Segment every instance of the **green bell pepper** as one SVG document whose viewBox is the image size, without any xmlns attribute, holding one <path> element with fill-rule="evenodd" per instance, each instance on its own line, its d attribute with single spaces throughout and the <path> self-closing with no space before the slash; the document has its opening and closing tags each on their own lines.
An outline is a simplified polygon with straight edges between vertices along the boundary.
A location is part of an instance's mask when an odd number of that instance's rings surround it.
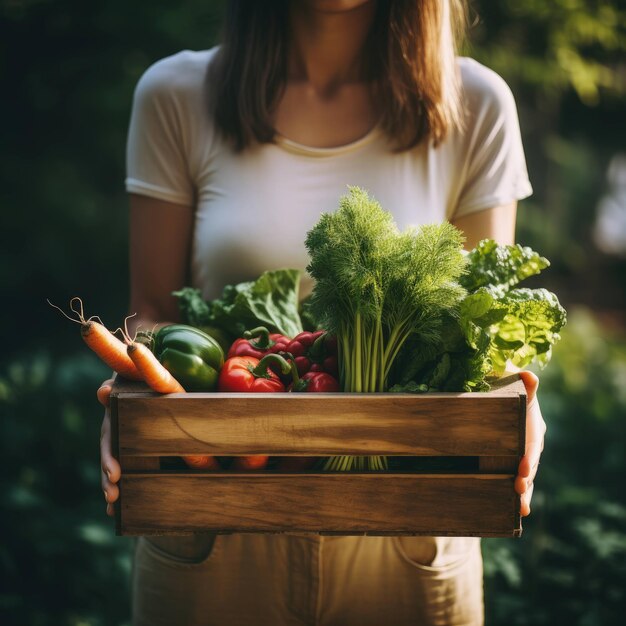
<svg viewBox="0 0 626 626">
<path fill-rule="evenodd" d="M 173 324 L 162 328 L 155 334 L 153 351 L 157 358 L 175 378 L 179 381 L 186 391 L 213 391 L 217 386 L 219 373 L 224 361 L 223 350 L 215 339 L 196 328 L 180 324 Z"/>
</svg>

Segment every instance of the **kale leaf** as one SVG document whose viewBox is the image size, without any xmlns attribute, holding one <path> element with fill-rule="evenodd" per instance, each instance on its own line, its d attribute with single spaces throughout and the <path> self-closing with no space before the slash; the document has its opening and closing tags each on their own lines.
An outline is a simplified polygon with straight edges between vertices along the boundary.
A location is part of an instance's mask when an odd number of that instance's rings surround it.
<svg viewBox="0 0 626 626">
<path fill-rule="evenodd" d="M 179 306 L 185 323 L 201 327 L 216 327 L 235 337 L 240 337 L 245 330 L 264 325 L 272 332 L 277 332 L 292 338 L 302 331 L 302 323 L 298 311 L 298 300 L 300 273 L 297 269 L 281 269 L 264 272 L 257 280 L 226 286 L 220 298 L 208 302 L 203 299 L 200 290 L 187 287 L 173 293 L 179 300 Z"/>
</svg>

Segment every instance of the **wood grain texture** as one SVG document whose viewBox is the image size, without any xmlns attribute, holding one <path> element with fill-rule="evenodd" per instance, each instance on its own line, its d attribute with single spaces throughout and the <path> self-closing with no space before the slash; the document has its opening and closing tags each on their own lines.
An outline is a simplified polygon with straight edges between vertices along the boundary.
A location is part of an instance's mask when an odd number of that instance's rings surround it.
<svg viewBox="0 0 626 626">
<path fill-rule="evenodd" d="M 520 531 L 519 498 L 513 493 L 513 475 L 425 475 L 403 474 L 285 474 L 281 475 L 228 473 L 191 475 L 175 473 L 128 473 L 121 479 L 125 498 L 122 507 L 122 534 L 175 534 L 201 531 L 226 532 L 316 532 L 347 534 L 410 534 L 464 536 L 513 536 Z"/>
<path fill-rule="evenodd" d="M 111 398 L 113 453 L 122 463 L 123 473 L 120 485 L 120 500 L 116 508 L 116 533 L 121 534 L 187 534 L 197 532 L 307 532 L 328 534 L 520 536 L 519 498 L 513 488 L 515 469 L 524 449 L 526 394 L 518 375 L 500 380 L 489 393 L 435 394 L 185 394 L 157 395 L 141 384 L 117 380 Z M 479 456 L 479 473 L 458 474 L 376 473 L 246 473 L 158 470 L 158 457 L 192 454 L 238 455 L 237 454 L 295 455 L 372 454 L 422 456 Z"/>
<path fill-rule="evenodd" d="M 448 456 L 513 456 L 523 453 L 523 426 L 520 407 L 526 402 L 516 383 L 500 386 L 489 393 L 425 394 L 255 394 L 201 393 L 160 395 L 133 390 L 132 385 L 118 392 L 117 415 L 119 422 L 119 450 L 121 455 L 178 456 L 190 454 L 234 455 L 241 454 L 307 455 L 362 454 Z"/>
<path fill-rule="evenodd" d="M 512 474 L 516 473 L 520 460 L 519 456 L 482 456 L 478 458 L 479 470 L 480 473 L 508 473 Z"/>
</svg>

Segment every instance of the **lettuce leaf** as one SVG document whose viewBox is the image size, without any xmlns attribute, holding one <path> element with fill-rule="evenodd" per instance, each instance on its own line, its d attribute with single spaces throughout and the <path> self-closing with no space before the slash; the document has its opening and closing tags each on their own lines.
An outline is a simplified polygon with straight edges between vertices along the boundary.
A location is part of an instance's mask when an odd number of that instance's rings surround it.
<svg viewBox="0 0 626 626">
<path fill-rule="evenodd" d="M 461 284 L 471 293 L 482 287 L 489 287 L 493 293 L 502 294 L 526 278 L 538 274 L 550 265 L 549 261 L 528 247 L 523 247 L 519 245 L 500 245 L 490 239 L 484 239 L 466 256 L 468 272 L 460 279 Z"/>
<path fill-rule="evenodd" d="M 432 391 L 481 391 L 489 389 L 488 378 L 502 375 L 509 362 L 522 369 L 534 361 L 542 368 L 550 361 L 552 347 L 560 338 L 559 333 L 566 321 L 566 313 L 555 295 L 545 289 L 511 288 L 525 278 L 538 273 L 549 265 L 548 261 L 529 248 L 519 246 L 501 246 L 490 240 L 484 240 L 467 255 L 467 272 L 460 281 L 469 292 L 453 312 L 443 317 L 439 339 L 428 346 L 414 337 L 401 354 L 398 367 L 394 368 L 392 381 L 396 391 L 421 392 L 425 387 Z"/>
<path fill-rule="evenodd" d="M 187 287 L 173 293 L 179 300 L 179 305 L 184 322 L 196 326 L 209 326 L 216 327 L 236 337 L 241 337 L 244 331 L 259 326 L 265 326 L 272 332 L 277 332 L 292 338 L 303 330 L 298 310 L 300 272 L 295 269 L 282 269 L 264 272 L 257 280 L 226 286 L 220 298 L 208 302 L 203 299 L 200 290 Z"/>
<path fill-rule="evenodd" d="M 535 361 L 542 369 L 551 359 L 552 347 L 560 338 L 559 332 L 566 322 L 566 312 L 560 304 L 555 294 L 544 289 L 529 289 L 521 288 L 507 292 L 505 296 L 494 302 L 494 308 L 506 312 L 501 320 L 490 327 L 491 341 L 489 353 L 494 373 L 498 375 L 503 374 L 508 360 L 517 367 L 523 368 Z"/>
</svg>

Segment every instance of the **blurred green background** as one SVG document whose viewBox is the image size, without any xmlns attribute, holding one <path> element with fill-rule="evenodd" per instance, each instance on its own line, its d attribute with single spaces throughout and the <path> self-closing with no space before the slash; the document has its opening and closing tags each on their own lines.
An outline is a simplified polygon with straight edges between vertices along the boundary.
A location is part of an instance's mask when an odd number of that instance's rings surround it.
<svg viewBox="0 0 626 626">
<path fill-rule="evenodd" d="M 99 485 L 99 431 L 102 412 L 94 399 L 96 386 L 109 373 L 83 346 L 74 327 L 46 305 L 46 296 L 61 304 L 77 294 L 112 327 L 127 313 L 127 206 L 123 187 L 125 138 L 134 83 L 151 62 L 185 48 L 203 49 L 214 43 L 224 2 L 190 0 L 89 3 L 78 0 L 1 0 L 0 5 L 0 64 L 3 88 L 0 113 L 3 124 L 0 159 L 2 226 L 3 346 L 0 362 L 2 537 L 0 545 L 0 624 L 96 626 L 129 624 L 128 588 L 132 539 L 115 538 Z M 626 492 L 624 488 L 626 412 L 626 337 L 624 321 L 626 249 L 626 11 L 623 3 L 594 0 L 502 0 L 498 2 L 472 2 L 470 41 L 465 52 L 501 73 L 516 94 L 534 196 L 520 204 L 518 240 L 541 251 L 553 264 L 539 281 L 556 291 L 571 315 L 549 368 L 541 376 L 540 399 L 549 430 L 530 517 L 522 540 L 484 540 L 487 624 L 578 624 L 586 626 L 617 624 L 626 611 Z"/>
</svg>

